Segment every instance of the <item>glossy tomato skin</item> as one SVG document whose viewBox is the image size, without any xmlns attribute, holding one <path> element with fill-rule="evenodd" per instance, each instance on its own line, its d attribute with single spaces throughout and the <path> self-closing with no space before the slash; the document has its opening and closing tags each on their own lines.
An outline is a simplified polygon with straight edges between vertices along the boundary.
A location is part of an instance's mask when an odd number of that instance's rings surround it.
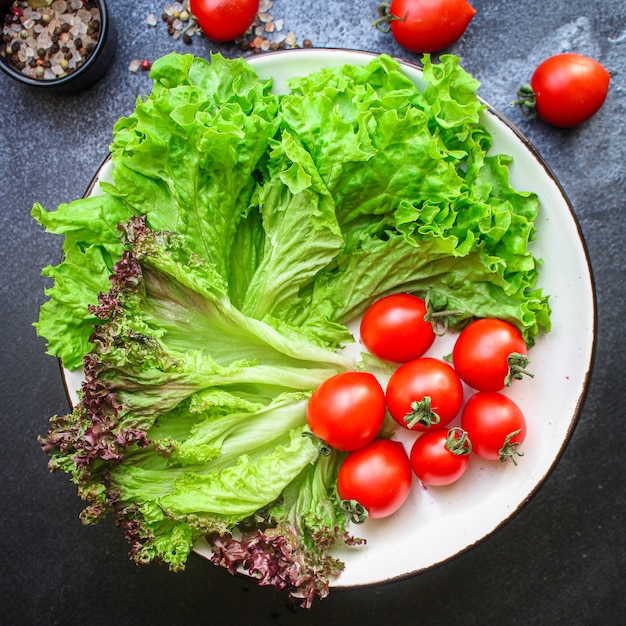
<svg viewBox="0 0 626 626">
<path fill-rule="evenodd" d="M 339 373 L 326 380 L 313 392 L 307 407 L 307 423 L 312 433 L 333 448 L 342 451 L 353 451 L 366 445 L 376 437 L 383 423 L 386 412 L 386 402 L 383 388 L 372 373 L 355 371 Z"/>
<path fill-rule="evenodd" d="M 463 388 L 460 378 L 453 368 L 443 361 L 430 357 L 422 357 L 401 365 L 390 377 L 386 391 L 387 406 L 391 415 L 398 424 L 410 430 L 424 432 L 431 429 L 440 428 L 446 425 L 456 417 L 462 405 L 463 399 Z M 430 409 L 439 418 L 429 424 L 426 418 L 425 422 L 417 421 L 412 424 L 408 422 L 413 411 L 413 402 L 422 403 L 426 398 L 430 399 Z"/>
<path fill-rule="evenodd" d="M 469 398 L 462 412 L 461 425 L 472 443 L 473 453 L 486 460 L 499 460 L 504 462 L 511 458 L 516 465 L 516 456 L 523 456 L 518 447 L 525 441 L 527 429 L 525 416 L 519 406 L 507 396 L 498 392 L 478 392 Z"/>
<path fill-rule="evenodd" d="M 536 100 L 536 111 L 540 118 L 554 126 L 566 128 L 578 125 L 590 118 L 600 109 L 607 96 L 610 79 L 610 74 L 600 63 L 586 56 L 573 53 L 563 53 L 548 58 L 537 67 L 531 79 L 530 84 Z"/>
<path fill-rule="evenodd" d="M 410 461 L 413 472 L 422 483 L 433 486 L 446 486 L 459 480 L 469 466 L 471 447 L 467 438 L 467 445 L 461 445 L 458 453 L 453 452 L 455 446 L 447 447 L 449 438 L 454 442 L 459 442 L 464 433 L 458 429 L 443 429 L 426 432 L 418 437 L 411 448 Z"/>
<path fill-rule="evenodd" d="M 409 459 L 403 446 L 400 442 L 383 439 L 376 439 L 365 447 L 349 454 L 340 467 L 337 480 L 337 490 L 340 499 L 348 501 L 355 500 L 366 510 L 370 519 L 387 517 L 397 511 L 407 499 L 412 483 L 412 471 Z"/>
<path fill-rule="evenodd" d="M 205 35 L 210 39 L 217 42 L 224 42 L 236 39 L 244 34 L 253 23 L 259 10 L 259 0 L 190 0 L 190 10 Z"/>
<path fill-rule="evenodd" d="M 389 8 L 389 15 L 399 18 L 390 20 L 390 30 L 397 43 L 409 50 L 420 53 L 437 52 L 450 46 L 462 36 L 476 12 L 467 0 L 391 0 Z"/>
<path fill-rule="evenodd" d="M 480 391 L 498 391 L 507 386 L 507 379 L 510 369 L 509 356 L 516 353 L 526 358 L 527 352 L 527 346 L 519 330 L 511 324 L 503 320 L 488 318 L 482 318 L 472 322 L 460 332 L 453 348 L 452 357 L 454 367 L 461 379 L 471 387 Z M 527 365 L 528 361 L 524 358 L 520 361 L 523 366 Z"/>
<path fill-rule="evenodd" d="M 403 293 L 386 296 L 376 301 L 368 308 L 363 317 L 360 326 L 360 334 L 362 342 L 372 354 L 381 359 L 396 363 L 402 363 L 421 357 L 432 345 L 436 336 L 431 323 L 424 320 L 427 310 L 426 304 L 422 298 L 411 294 Z"/>
</svg>

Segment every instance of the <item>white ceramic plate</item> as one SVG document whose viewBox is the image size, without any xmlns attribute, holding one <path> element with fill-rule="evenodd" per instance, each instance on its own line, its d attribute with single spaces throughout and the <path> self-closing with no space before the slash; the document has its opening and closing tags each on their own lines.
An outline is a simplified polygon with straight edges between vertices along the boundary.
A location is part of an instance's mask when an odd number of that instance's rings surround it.
<svg viewBox="0 0 626 626">
<path fill-rule="evenodd" d="M 345 571 L 331 584 L 335 587 L 352 587 L 389 581 L 428 569 L 459 554 L 484 539 L 514 515 L 533 495 L 547 477 L 563 451 L 580 413 L 590 374 L 595 344 L 595 299 L 591 270 L 583 238 L 573 211 L 562 189 L 533 147 L 507 119 L 491 107 L 482 114 L 482 121 L 493 136 L 493 152 L 512 154 L 511 180 L 516 189 L 536 192 L 541 201 L 536 240 L 532 245 L 533 253 L 544 260 L 539 283 L 550 296 L 553 328 L 548 335 L 541 336 L 529 354 L 535 378 L 517 382 L 506 392 L 521 406 L 527 418 L 528 432 L 519 463 L 480 462 L 476 456 L 465 475 L 454 485 L 441 488 L 423 488 L 416 480 L 408 501 L 395 515 L 383 520 L 371 520 L 353 529 L 355 535 L 367 539 L 365 547 L 340 549 L 336 554 L 346 562 Z M 303 49 L 263 55 L 249 59 L 261 78 L 273 78 L 275 91 L 284 92 L 286 79 L 310 73 L 326 66 L 368 63 L 375 55 L 365 52 L 330 49 Z M 81 372 L 63 372 L 70 399 L 75 404 Z M 441 357 L 450 353 L 454 336 L 437 339 L 429 355 Z M 96 176 L 87 194 L 99 193 L 98 180 L 110 180 L 111 163 L 107 161 Z M 402 71 L 419 85 L 422 71 L 416 66 L 403 62 Z M 397 434 L 408 448 L 416 435 L 407 431 Z M 195 551 L 204 556 L 210 554 L 207 544 L 199 541 Z"/>
</svg>

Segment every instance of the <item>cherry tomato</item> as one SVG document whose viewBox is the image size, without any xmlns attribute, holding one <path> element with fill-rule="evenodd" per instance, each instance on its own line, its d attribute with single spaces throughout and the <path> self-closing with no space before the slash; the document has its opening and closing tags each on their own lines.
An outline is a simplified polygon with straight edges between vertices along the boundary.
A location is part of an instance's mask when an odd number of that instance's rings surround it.
<svg viewBox="0 0 626 626">
<path fill-rule="evenodd" d="M 376 439 L 365 447 L 349 454 L 340 467 L 337 480 L 338 497 L 345 502 L 344 506 L 353 513 L 353 521 L 362 522 L 366 517 L 373 518 L 387 517 L 397 511 L 407 499 L 411 487 L 412 473 L 410 462 L 402 443 L 385 439 Z"/>
<path fill-rule="evenodd" d="M 364 446 L 375 438 L 383 423 L 386 412 L 386 402 L 383 388 L 373 374 L 366 372 L 343 372 L 326 379 L 313 393 L 307 407 L 307 423 L 312 433 L 333 448 L 342 451 L 352 451 Z"/>
<path fill-rule="evenodd" d="M 190 0 L 190 10 L 205 35 L 210 39 L 217 42 L 224 42 L 236 39 L 244 34 L 253 23 L 259 10 L 259 0 Z"/>
<path fill-rule="evenodd" d="M 427 432 L 418 437 L 411 448 L 410 457 L 410 462 L 414 473 L 421 482 L 433 486 L 443 486 L 451 484 L 459 479 L 465 472 L 468 466 L 472 447 L 466 433 L 461 428 L 453 428 L 449 429 L 439 429 Z"/>
<path fill-rule="evenodd" d="M 505 463 L 509 458 L 517 465 L 516 456 L 524 456 L 519 448 L 526 436 L 526 421 L 522 411 L 516 403 L 508 397 L 498 392 L 478 392 L 468 400 L 463 410 L 461 423 L 469 438 L 472 443 L 473 452 L 480 457 L 489 460 L 499 460 Z"/>
<path fill-rule="evenodd" d="M 423 357 L 401 365 L 391 376 L 387 385 L 386 396 L 389 412 L 399 425 L 411 430 L 422 431 L 445 426 L 459 413 L 463 400 L 463 388 L 460 378 L 452 367 L 443 361 L 429 357 Z"/>
<path fill-rule="evenodd" d="M 390 295 L 382 298 L 373 303 L 364 314 L 360 326 L 360 333 L 361 339 L 370 352 L 378 358 L 396 363 L 402 363 L 422 356 L 432 345 L 436 336 L 431 323 L 424 320 L 427 310 L 424 300 L 414 295 L 404 293 Z"/>
<path fill-rule="evenodd" d="M 450 46 L 462 36 L 476 12 L 467 0 L 392 0 L 387 7 L 382 9 L 381 19 L 374 23 L 388 22 L 392 34 L 397 43 L 411 51 L 420 53 L 435 52 Z"/>
<path fill-rule="evenodd" d="M 519 104 L 527 117 L 534 117 L 535 113 L 546 122 L 557 127 L 573 127 L 589 119 L 600 109 L 607 96 L 610 79 L 610 74 L 600 63 L 584 55 L 573 53 L 563 53 L 548 58 L 537 67 L 531 78 L 530 85 L 523 85 L 518 92 L 519 99 L 514 104 Z"/>
<path fill-rule="evenodd" d="M 455 343 L 452 354 L 453 364 L 458 374 L 465 383 L 479 391 L 498 391 L 511 384 L 513 380 L 522 378 L 524 374 L 533 376 L 525 369 L 529 362 L 527 356 L 527 346 L 519 330 L 509 322 L 490 318 L 482 318 L 471 323 L 461 331 Z"/>
</svg>

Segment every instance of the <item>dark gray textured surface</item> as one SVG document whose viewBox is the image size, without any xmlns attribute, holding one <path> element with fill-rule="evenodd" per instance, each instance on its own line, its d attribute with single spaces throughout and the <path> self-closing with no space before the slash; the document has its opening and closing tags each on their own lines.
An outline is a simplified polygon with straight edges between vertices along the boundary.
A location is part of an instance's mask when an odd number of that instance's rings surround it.
<svg viewBox="0 0 626 626">
<path fill-rule="evenodd" d="M 109 74 L 91 90 L 71 97 L 48 98 L 19 86 L 0 75 L 0 165 L 2 188 L 0 217 L 2 348 L 0 465 L 2 493 L 1 621 L 7 624 L 345 624 L 351 621 L 388 624 L 601 624 L 626 612 L 624 519 L 626 514 L 622 418 L 626 397 L 623 382 L 625 279 L 623 244 L 626 234 L 625 200 L 626 122 L 626 4 L 612 0 L 528 0 L 516 3 L 499 0 L 473 0 L 477 13 L 463 39 L 448 50 L 461 56 L 463 66 L 481 81 L 480 95 L 515 121 L 551 167 L 570 198 L 586 239 L 597 285 L 598 325 L 596 364 L 584 410 L 569 445 L 547 482 L 524 509 L 490 538 L 455 560 L 408 580 L 362 590 L 336 591 L 307 612 L 291 607 L 284 595 L 230 576 L 194 556 L 184 573 L 172 574 L 158 565 L 139 568 L 128 560 L 125 539 L 112 522 L 85 528 L 76 519 L 82 506 L 66 476 L 49 474 L 35 437 L 46 430 L 49 415 L 67 410 L 57 362 L 44 354 L 45 346 L 30 327 L 44 298 L 40 268 L 59 259 L 60 240 L 45 235 L 30 217 L 31 204 L 38 200 L 48 209 L 81 196 L 106 153 L 114 121 L 132 110 L 136 97 L 150 89 L 148 75 L 127 71 L 131 58 L 155 58 L 173 49 L 191 51 L 167 36 L 162 24 L 150 29 L 143 22 L 149 12 L 161 13 L 165 0 L 110 1 L 110 10 L 120 35 L 117 55 Z M 524 121 L 520 113 L 507 107 L 519 83 L 527 81 L 537 63 L 554 53 L 573 50 L 599 59 L 613 74 L 609 96 L 599 115 L 581 127 L 566 131 Z M 275 0 L 274 12 L 299 39 L 310 39 L 316 47 L 342 47 L 389 53 L 412 60 L 417 59 L 370 26 L 377 2 Z M 205 55 L 212 48 L 232 57 L 240 53 L 234 45 L 211 46 L 208 41 L 196 40 L 190 50 Z"/>
</svg>

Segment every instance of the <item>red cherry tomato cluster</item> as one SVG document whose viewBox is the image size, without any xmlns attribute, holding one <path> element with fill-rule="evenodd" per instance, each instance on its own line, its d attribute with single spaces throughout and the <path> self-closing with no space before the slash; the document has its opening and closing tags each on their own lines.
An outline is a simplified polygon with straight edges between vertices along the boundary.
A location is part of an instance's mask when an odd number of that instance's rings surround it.
<svg viewBox="0 0 626 626">
<path fill-rule="evenodd" d="M 360 331 L 363 343 L 373 355 L 397 366 L 389 378 L 385 391 L 374 374 L 366 372 L 344 372 L 329 378 L 313 392 L 307 408 L 307 422 L 311 432 L 329 447 L 348 453 L 339 470 L 337 485 L 338 494 L 355 521 L 389 516 L 401 507 L 409 495 L 413 474 L 425 485 L 440 486 L 452 484 L 465 473 L 472 455 L 488 460 L 514 461 L 523 454 L 520 449 L 526 435 L 526 419 L 517 404 L 500 391 L 528 373 L 527 346 L 519 330 L 509 322 L 488 318 L 473 321 L 459 333 L 452 351 L 452 364 L 425 354 L 436 340 L 425 301 L 415 295 L 398 294 L 385 297 L 373 304 L 363 316 Z M 408 455 L 402 443 L 379 437 L 387 413 L 403 428 L 417 434 Z M 460 426 L 451 426 L 451 422 L 460 416 Z M 472 391 L 467 399 L 464 384 Z"/>
</svg>

